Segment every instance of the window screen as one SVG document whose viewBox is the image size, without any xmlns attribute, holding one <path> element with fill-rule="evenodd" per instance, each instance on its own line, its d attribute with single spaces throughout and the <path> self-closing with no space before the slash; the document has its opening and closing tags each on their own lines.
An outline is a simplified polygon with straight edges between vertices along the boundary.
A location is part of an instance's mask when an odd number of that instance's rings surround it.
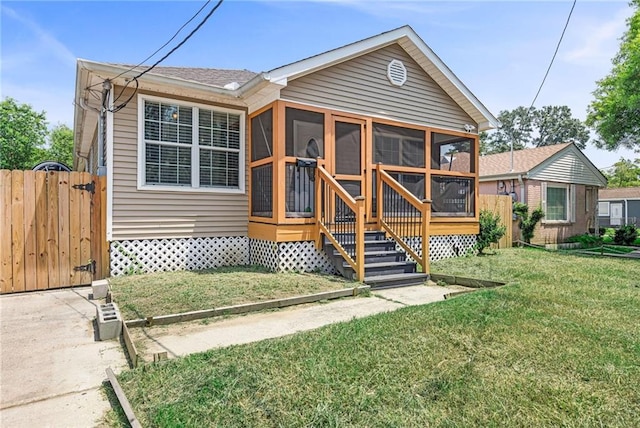
<svg viewBox="0 0 640 428">
<path fill-rule="evenodd" d="M 373 126 L 373 159 L 374 163 L 381 163 L 389 165 L 394 165 L 414 167 L 425 167 L 425 135 L 424 131 L 374 123 Z"/>
<path fill-rule="evenodd" d="M 431 207 L 433 216 L 452 216 L 473 217 L 475 214 L 474 197 L 474 180 L 469 178 L 465 178 L 442 176 L 432 176 L 431 189 L 432 202 Z"/>
<path fill-rule="evenodd" d="M 340 122 L 336 122 L 335 127 L 335 172 L 339 174 L 361 175 L 361 125 L 352 123 Z"/>
<path fill-rule="evenodd" d="M 320 113 L 291 108 L 286 108 L 285 115 L 286 127 L 285 144 L 286 148 L 285 151 L 287 156 L 303 157 L 308 158 L 324 158 L 324 114 Z"/>
<path fill-rule="evenodd" d="M 251 131 L 252 161 L 254 161 L 272 156 L 273 152 L 273 115 L 272 108 L 251 119 Z"/>
<path fill-rule="evenodd" d="M 470 173 L 475 172 L 474 151 L 474 139 L 438 133 L 432 133 L 432 169 Z"/>
</svg>

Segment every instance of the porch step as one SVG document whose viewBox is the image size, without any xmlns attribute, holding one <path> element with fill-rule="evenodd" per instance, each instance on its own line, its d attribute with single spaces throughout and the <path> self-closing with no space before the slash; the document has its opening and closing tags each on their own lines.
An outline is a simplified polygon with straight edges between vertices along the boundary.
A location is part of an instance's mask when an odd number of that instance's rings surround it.
<svg viewBox="0 0 640 428">
<path fill-rule="evenodd" d="M 395 250 L 396 246 L 395 242 L 387 240 L 375 239 L 364 240 L 365 251 L 391 251 Z M 341 244 L 346 250 L 350 250 L 355 247 L 355 243 L 341 243 Z M 325 242 L 325 249 L 328 247 L 333 248 L 333 245 L 329 242 L 330 243 Z"/>
<path fill-rule="evenodd" d="M 416 266 L 414 262 L 404 261 L 394 261 L 392 262 L 385 262 L 365 263 L 365 277 L 368 275 L 372 276 L 385 275 L 390 275 L 406 273 L 414 273 Z M 342 263 L 345 273 L 348 269 L 352 270 L 350 265 L 346 261 Z"/>
<path fill-rule="evenodd" d="M 379 231 L 366 231 L 364 239 L 364 257 L 365 283 L 377 288 L 386 288 L 420 284 L 428 280 L 430 275 L 416 272 L 417 268 L 416 263 L 412 261 L 407 261 L 406 252 L 396 250 L 396 242 L 387 238 L 385 232 Z M 355 274 L 354 270 L 346 261 L 341 254 L 325 235 L 323 242 L 325 251 L 338 271 L 346 278 L 353 279 Z M 354 253 L 355 245 L 353 234 L 343 233 L 338 233 L 333 235 L 348 252 Z"/>
<path fill-rule="evenodd" d="M 405 273 L 401 274 L 368 276 L 370 277 L 365 276 L 364 283 L 371 286 L 372 289 L 380 289 L 422 284 L 429 279 L 429 275 L 421 273 Z"/>
<path fill-rule="evenodd" d="M 365 258 L 365 263 L 395 262 L 400 262 L 406 260 L 406 255 L 403 251 L 389 250 L 382 250 L 366 251 L 366 249 L 364 254 Z M 341 253 L 337 250 L 333 249 L 333 258 L 342 258 Z"/>
</svg>

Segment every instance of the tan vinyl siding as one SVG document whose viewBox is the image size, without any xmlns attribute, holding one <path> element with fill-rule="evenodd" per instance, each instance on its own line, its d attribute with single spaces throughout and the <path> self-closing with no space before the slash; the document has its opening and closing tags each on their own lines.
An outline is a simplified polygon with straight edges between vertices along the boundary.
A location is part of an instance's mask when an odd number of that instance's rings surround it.
<svg viewBox="0 0 640 428">
<path fill-rule="evenodd" d="M 404 122 L 415 123 L 462 131 L 464 124 L 477 125 L 443 89 L 398 45 L 394 44 L 345 62 L 290 81 L 281 92 L 281 98 L 293 101 L 378 117 L 384 117 Z M 401 87 L 392 85 L 387 78 L 387 66 L 393 58 L 402 61 L 407 70 L 407 82 Z"/>
<path fill-rule="evenodd" d="M 232 236 L 246 236 L 248 225 L 248 193 L 239 194 L 175 191 L 155 191 L 137 190 L 138 122 L 137 97 L 134 96 L 126 107 L 114 115 L 113 182 L 113 240 L 166 238 Z M 172 96 L 165 96 L 169 99 L 179 99 L 201 104 L 208 104 L 202 101 Z M 125 92 L 121 98 L 126 100 L 131 92 Z M 150 95 L 166 97 L 155 93 Z M 248 184 L 245 176 L 245 190 Z M 116 88 L 117 95 L 121 88 Z"/>
<path fill-rule="evenodd" d="M 584 162 L 573 150 L 569 150 L 552 160 L 554 161 L 543 165 L 539 168 L 534 169 L 529 175 L 530 178 L 542 181 L 548 181 L 566 183 L 580 184 L 596 186 L 603 186 L 596 174 Z"/>
<path fill-rule="evenodd" d="M 93 174 L 97 174 L 98 164 L 98 148 L 97 131 L 94 135 L 88 157 L 88 161 L 87 170 Z"/>
</svg>

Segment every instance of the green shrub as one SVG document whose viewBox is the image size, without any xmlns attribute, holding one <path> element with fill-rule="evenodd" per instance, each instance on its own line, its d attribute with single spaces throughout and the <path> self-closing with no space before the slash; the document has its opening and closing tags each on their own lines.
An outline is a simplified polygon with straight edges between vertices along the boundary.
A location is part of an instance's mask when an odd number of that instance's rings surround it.
<svg viewBox="0 0 640 428">
<path fill-rule="evenodd" d="M 519 226 L 521 230 L 523 242 L 529 243 L 534 234 L 535 227 L 537 224 L 545 215 L 541 207 L 539 207 L 529 214 L 529 209 L 526 204 L 518 202 L 514 202 L 513 207 L 513 211 L 516 215 L 519 221 Z"/>
<path fill-rule="evenodd" d="M 587 248 L 595 247 L 599 246 L 603 244 L 603 239 L 601 236 L 597 236 L 592 234 L 584 233 L 586 234 L 577 235 L 569 237 L 565 242 L 576 243 L 580 243 L 582 247 Z"/>
<path fill-rule="evenodd" d="M 619 245 L 632 245 L 638 237 L 638 233 L 637 228 L 633 225 L 627 225 L 621 227 L 615 231 L 614 242 Z"/>
<path fill-rule="evenodd" d="M 501 224 L 499 215 L 487 210 L 481 210 L 480 215 L 479 233 L 477 236 L 477 242 L 475 247 L 481 255 L 484 249 L 490 246 L 491 243 L 496 243 L 503 237 L 506 232 L 506 226 Z"/>
</svg>

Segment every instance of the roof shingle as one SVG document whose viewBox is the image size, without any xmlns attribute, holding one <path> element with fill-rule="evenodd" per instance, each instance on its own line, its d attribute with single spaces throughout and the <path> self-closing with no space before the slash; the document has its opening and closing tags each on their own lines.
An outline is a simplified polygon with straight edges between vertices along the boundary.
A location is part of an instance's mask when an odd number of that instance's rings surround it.
<svg viewBox="0 0 640 428">
<path fill-rule="evenodd" d="M 479 177 L 485 177 L 512 174 L 522 174 L 527 173 L 550 157 L 557 153 L 568 146 L 573 143 L 559 144 L 534 148 L 513 151 L 513 172 L 511 169 L 511 152 L 506 152 L 497 154 L 481 156 L 479 159 Z"/>
<path fill-rule="evenodd" d="M 167 66 L 158 66 L 148 73 L 168 77 L 177 78 L 218 87 L 223 87 L 228 84 L 236 82 L 241 86 L 259 74 L 248 70 L 221 69 L 209 68 L 179 67 Z M 139 66 L 134 69 L 142 71 L 149 68 L 148 66 Z M 132 65 L 118 64 L 113 64 L 124 67 L 133 67 Z"/>
<path fill-rule="evenodd" d="M 618 188 L 600 189 L 598 195 L 600 199 L 625 199 L 629 198 L 640 199 L 640 187 L 627 187 L 625 188 Z"/>
</svg>

